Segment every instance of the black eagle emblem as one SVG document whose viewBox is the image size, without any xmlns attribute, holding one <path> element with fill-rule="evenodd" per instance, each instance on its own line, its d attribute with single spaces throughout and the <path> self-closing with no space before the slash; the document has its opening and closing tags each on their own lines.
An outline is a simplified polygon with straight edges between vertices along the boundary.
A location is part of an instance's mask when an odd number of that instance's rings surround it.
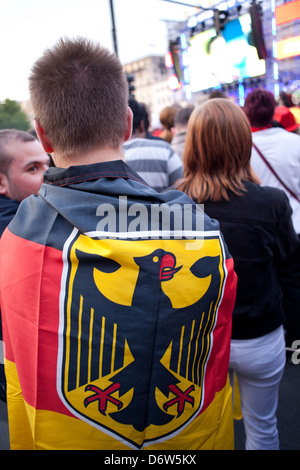
<svg viewBox="0 0 300 470">
<path fill-rule="evenodd" d="M 196 279 L 209 278 L 209 286 L 205 294 L 190 305 L 175 309 L 169 296 L 163 290 L 176 276 L 182 276 L 182 288 L 186 290 L 183 265 L 178 263 L 174 253 L 161 249 L 155 249 L 144 256 L 134 256 L 133 261 L 138 272 L 130 306 L 110 299 L 101 291 L 101 286 L 95 282 L 95 273 L 100 272 L 104 275 L 112 275 L 123 267 L 116 259 L 97 253 L 86 252 L 77 248 L 74 251 L 77 261 L 77 267 L 72 283 L 72 296 L 65 299 L 65 312 L 69 308 L 69 315 L 65 322 L 65 338 L 64 357 L 66 366 L 63 371 L 66 384 L 66 394 L 82 389 L 84 408 L 88 411 L 92 406 L 96 406 L 99 420 L 108 416 L 118 424 L 133 426 L 136 431 L 142 432 L 151 425 L 162 426 L 181 416 L 187 408 L 193 409 L 195 405 L 195 387 L 201 388 L 204 366 L 209 351 L 210 336 L 215 320 L 214 313 L 219 300 L 218 295 L 220 283 L 220 256 L 205 256 L 200 258 L 189 267 L 190 272 Z M 105 387 L 96 382 L 102 377 L 110 377 Z M 162 360 L 169 348 L 170 353 L 169 367 Z M 126 346 L 130 351 L 132 359 L 126 363 L 125 358 Z M 130 393 L 129 403 L 125 404 L 122 398 Z M 158 394 L 164 398 L 158 403 Z"/>
</svg>

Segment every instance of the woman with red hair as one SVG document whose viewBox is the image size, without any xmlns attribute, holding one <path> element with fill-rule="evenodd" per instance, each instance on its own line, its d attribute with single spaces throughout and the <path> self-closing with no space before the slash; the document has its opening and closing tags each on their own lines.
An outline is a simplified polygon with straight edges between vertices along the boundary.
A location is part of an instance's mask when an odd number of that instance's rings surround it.
<svg viewBox="0 0 300 470">
<path fill-rule="evenodd" d="M 246 449 L 279 449 L 279 444 L 276 415 L 279 385 L 285 365 L 284 313 L 282 305 L 282 291 L 277 274 L 285 260 L 293 253 L 298 243 L 298 239 L 293 227 L 288 199 L 282 191 L 274 188 L 260 187 L 258 178 L 251 169 L 250 160 L 252 145 L 251 129 L 247 118 L 239 107 L 226 99 L 219 98 L 209 100 L 193 111 L 189 121 L 183 158 L 184 168 L 184 178 L 176 186 L 197 202 L 204 204 L 204 210 L 211 217 L 218 220 L 226 243 L 235 263 L 235 270 L 238 276 L 237 296 L 233 316 L 233 324 L 230 363 L 230 374 L 236 373 L 239 384 L 243 417 L 246 435 Z"/>
</svg>

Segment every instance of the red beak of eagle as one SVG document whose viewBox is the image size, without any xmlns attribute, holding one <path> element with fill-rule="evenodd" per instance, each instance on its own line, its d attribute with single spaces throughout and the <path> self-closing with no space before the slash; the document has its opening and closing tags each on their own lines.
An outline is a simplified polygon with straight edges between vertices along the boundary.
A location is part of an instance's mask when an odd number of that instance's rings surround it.
<svg viewBox="0 0 300 470">
<path fill-rule="evenodd" d="M 173 255 L 169 253 L 163 256 L 161 262 L 160 274 L 159 277 L 161 281 L 164 281 L 169 280 L 173 278 L 174 274 L 180 270 L 182 266 L 178 267 L 175 267 L 176 263 L 176 259 L 174 255 Z"/>
</svg>

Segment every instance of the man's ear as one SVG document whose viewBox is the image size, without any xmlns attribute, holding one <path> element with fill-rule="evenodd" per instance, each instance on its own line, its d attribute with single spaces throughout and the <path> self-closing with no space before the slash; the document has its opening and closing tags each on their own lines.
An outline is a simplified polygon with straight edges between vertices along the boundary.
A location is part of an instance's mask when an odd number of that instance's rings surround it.
<svg viewBox="0 0 300 470">
<path fill-rule="evenodd" d="M 35 119 L 34 122 L 34 126 L 39 139 L 42 146 L 46 153 L 50 154 L 54 151 L 44 130 L 37 119 Z"/>
<path fill-rule="evenodd" d="M 4 196 L 8 197 L 9 189 L 9 182 L 7 177 L 4 173 L 0 173 L 0 194 Z"/>
<path fill-rule="evenodd" d="M 133 115 L 132 111 L 128 106 L 127 117 L 127 125 L 126 132 L 124 137 L 124 141 L 126 141 L 130 139 L 132 133 Z"/>
</svg>

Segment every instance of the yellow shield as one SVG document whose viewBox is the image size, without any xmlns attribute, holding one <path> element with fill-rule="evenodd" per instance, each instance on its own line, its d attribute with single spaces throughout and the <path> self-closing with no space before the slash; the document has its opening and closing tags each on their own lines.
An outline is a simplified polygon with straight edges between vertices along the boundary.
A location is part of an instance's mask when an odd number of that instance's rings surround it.
<svg viewBox="0 0 300 470">
<path fill-rule="evenodd" d="M 223 247 L 218 236 L 192 240 L 139 240 L 93 239 L 78 233 L 64 247 L 64 271 L 62 287 L 60 329 L 61 352 L 58 363 L 59 393 L 66 406 L 79 418 L 136 448 L 164 439 L 176 433 L 201 411 L 205 370 L 212 344 L 212 337 L 226 274 Z"/>
</svg>

